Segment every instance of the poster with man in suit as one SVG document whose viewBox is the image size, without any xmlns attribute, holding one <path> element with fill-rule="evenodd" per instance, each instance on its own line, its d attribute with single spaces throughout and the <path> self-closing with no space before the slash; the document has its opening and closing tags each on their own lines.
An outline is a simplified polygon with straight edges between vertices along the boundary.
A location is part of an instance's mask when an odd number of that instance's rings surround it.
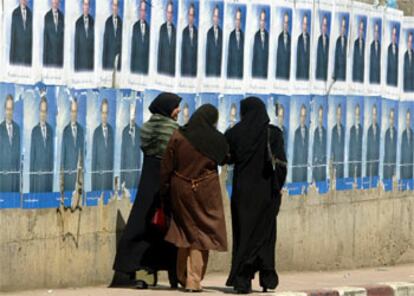
<svg viewBox="0 0 414 296">
<path fill-rule="evenodd" d="M 412 127 L 411 110 L 410 108 L 406 108 L 404 119 L 404 127 L 401 138 L 400 153 L 400 179 L 405 180 L 413 179 L 414 159 L 414 135 Z"/>
<path fill-rule="evenodd" d="M 60 6 L 61 6 L 60 0 L 52 0 L 50 10 L 45 14 L 44 19 L 43 46 L 43 65 L 46 67 L 54 67 L 61 68 L 63 67 L 64 53 L 64 38 L 65 28 L 64 15 Z"/>
<path fill-rule="evenodd" d="M 378 123 L 378 115 L 379 117 L 378 107 L 377 103 L 373 103 L 371 109 L 371 119 L 367 134 L 366 159 L 366 177 L 375 177 L 379 176 L 379 169 L 380 147 L 380 127 Z"/>
<path fill-rule="evenodd" d="M 175 9 L 173 1 L 168 1 L 166 5 L 166 21 L 161 25 L 159 33 L 158 48 L 158 60 L 157 69 L 158 73 L 171 76 L 175 76 L 176 47 L 176 28 L 174 22 L 174 17 Z"/>
<path fill-rule="evenodd" d="M 302 31 L 298 38 L 297 43 L 297 57 L 296 62 L 297 60 L 296 71 L 296 80 L 309 80 L 310 58 L 310 41 L 311 43 L 309 31 L 310 25 L 310 12 L 304 10 L 302 18 L 301 27 Z"/>
<path fill-rule="evenodd" d="M 30 193 L 47 192 L 53 192 L 53 178 L 54 156 L 54 132 L 51 125 L 47 122 L 48 110 L 48 103 L 47 98 L 43 96 L 40 100 L 39 109 L 39 123 L 33 128 L 31 133 L 30 164 Z"/>
<path fill-rule="evenodd" d="M 325 113 L 324 108 L 322 104 L 320 104 L 317 110 L 317 125 L 314 131 L 313 136 L 312 161 L 313 170 L 312 175 L 312 180 L 316 182 L 326 181 L 327 150 L 327 133 L 325 128 L 326 124 L 324 113 Z"/>
<path fill-rule="evenodd" d="M 223 7 L 222 3 L 215 3 L 212 12 L 212 24 L 207 33 L 206 55 L 205 68 L 205 73 L 207 77 L 220 77 L 221 75 L 222 56 L 223 44 L 223 33 L 222 29 L 223 21 Z"/>
<path fill-rule="evenodd" d="M 373 41 L 371 42 L 370 49 L 370 73 L 369 75 L 370 79 L 369 79 L 371 84 L 380 84 L 381 80 L 381 37 L 382 23 L 381 19 L 376 19 L 374 24 L 373 27 Z"/>
<path fill-rule="evenodd" d="M 329 52 L 330 40 L 329 31 L 330 23 L 330 19 L 331 15 L 330 12 L 322 12 L 323 14 L 321 24 L 321 33 L 318 39 L 317 46 L 316 69 L 316 74 L 315 76 L 317 80 L 327 81 L 328 75 Z"/>
<path fill-rule="evenodd" d="M 181 50 L 181 75 L 184 77 L 195 77 L 197 74 L 197 69 L 198 41 L 198 16 L 195 15 L 198 14 L 198 6 L 196 7 L 195 3 L 191 2 L 188 7 L 187 12 L 187 19 L 188 25 L 184 29 L 182 33 Z"/>
<path fill-rule="evenodd" d="M 365 36 L 366 20 L 366 16 L 358 16 L 356 20 L 359 20 L 358 25 L 358 38 L 354 41 L 353 52 L 353 59 L 352 78 L 353 82 L 357 82 L 364 83 L 365 63 Z"/>
<path fill-rule="evenodd" d="M 292 182 L 307 182 L 308 173 L 307 175 L 308 157 L 309 133 L 307 125 L 307 119 L 308 113 L 306 105 L 302 104 L 299 110 L 299 125 L 294 132 L 293 153 Z"/>
<path fill-rule="evenodd" d="M 347 57 L 347 53 L 348 41 L 347 34 L 349 26 L 349 13 L 343 13 L 339 15 L 340 30 L 340 34 L 336 41 L 335 51 L 333 79 L 336 81 L 346 81 Z"/>
<path fill-rule="evenodd" d="M 30 66 L 32 65 L 33 37 L 33 19 L 32 6 L 31 8 L 27 0 L 19 0 L 19 5 L 13 10 L 11 20 L 10 45 L 9 60 L 10 64 L 15 65 Z"/>
<path fill-rule="evenodd" d="M 288 139 L 289 141 L 288 133 L 288 129 L 286 125 L 289 122 L 286 118 L 288 115 L 286 111 L 285 110 L 285 105 L 281 102 L 278 99 L 275 104 L 275 113 L 277 120 L 277 125 L 281 130 L 283 134 L 283 135 L 285 154 L 288 155 Z"/>
<path fill-rule="evenodd" d="M 413 39 L 413 32 L 409 32 L 408 34 L 407 41 L 407 50 L 404 55 L 404 73 L 403 71 L 404 79 L 403 88 L 404 92 L 413 92 L 414 90 L 414 60 Z"/>
<path fill-rule="evenodd" d="M 190 110 L 188 103 L 184 103 L 182 110 L 182 121 L 183 125 L 186 125 L 188 122 L 190 118 L 190 112 L 189 108 Z"/>
<path fill-rule="evenodd" d="M 103 39 L 102 60 L 102 66 L 104 70 L 111 70 L 116 69 L 119 71 L 121 68 L 121 57 L 122 49 L 123 23 L 122 14 L 123 8 L 120 12 L 120 7 L 123 3 L 119 0 L 111 0 L 111 6 L 112 14 L 106 19 Z"/>
<path fill-rule="evenodd" d="M 269 9 L 262 8 L 260 12 L 259 19 L 259 30 L 254 34 L 253 49 L 252 68 L 251 73 L 253 78 L 267 79 L 268 73 L 269 47 L 268 17 Z"/>
<path fill-rule="evenodd" d="M 129 122 L 124 128 L 122 132 L 121 157 L 121 184 L 125 184 L 125 188 L 133 189 L 138 188 L 141 165 L 141 156 L 140 147 L 141 143 L 140 134 L 140 129 L 137 123 L 136 108 L 136 102 L 131 102 L 129 107 Z"/>
<path fill-rule="evenodd" d="M 133 28 L 131 48 L 131 52 L 130 69 L 132 73 L 146 75 L 148 74 L 149 66 L 149 61 L 150 57 L 149 53 L 150 41 L 150 35 L 149 12 L 150 8 L 147 4 L 147 0 L 140 0 L 139 3 L 139 19 L 134 23 Z"/>
<path fill-rule="evenodd" d="M 389 110 L 388 121 L 388 127 L 385 133 L 384 144 L 383 172 L 383 179 L 392 179 L 395 175 L 396 171 L 397 149 L 397 140 L 398 136 L 396 127 L 395 126 L 395 119 L 397 115 L 395 108 L 391 107 Z"/>
<path fill-rule="evenodd" d="M 219 106 L 220 114 L 223 114 L 223 116 L 220 116 L 219 123 L 219 130 L 224 133 L 228 130 L 236 125 L 240 119 L 239 108 L 240 102 L 244 97 L 241 95 L 225 95 L 219 98 Z M 233 180 L 233 173 L 234 165 L 227 166 L 226 186 L 228 191 L 231 192 L 232 188 Z"/>
<path fill-rule="evenodd" d="M 198 97 L 193 93 L 180 93 L 178 94 L 182 99 L 180 106 L 181 111 L 178 117 L 178 122 L 180 126 L 187 124 L 190 119 L 190 118 L 193 113 L 197 108 L 197 103 Z"/>
<path fill-rule="evenodd" d="M 113 178 L 114 174 L 113 170 L 114 166 L 114 131 L 112 125 L 108 122 L 109 108 L 109 103 L 107 98 L 104 98 L 101 103 L 100 109 L 101 113 L 101 122 L 96 128 L 93 133 L 92 152 L 92 163 L 91 167 L 92 181 L 92 191 L 104 191 L 113 189 Z"/>
<path fill-rule="evenodd" d="M 61 169 L 63 172 L 63 188 L 65 192 L 72 192 L 76 189 L 76 184 L 78 164 L 84 167 L 83 164 L 85 148 L 85 137 L 84 128 L 79 121 L 78 117 L 79 107 L 78 100 L 74 97 L 70 103 L 70 121 L 64 128 L 62 137 L 61 152 Z"/>
<path fill-rule="evenodd" d="M 399 30 L 399 23 L 394 23 L 393 25 L 392 23 L 391 36 L 391 42 L 388 47 L 387 56 L 387 75 L 386 77 L 387 85 L 396 87 L 398 84 L 398 74 L 399 52 L 399 44 L 398 40 Z"/>
<path fill-rule="evenodd" d="M 336 113 L 335 114 L 335 124 L 331 131 L 331 145 L 330 158 L 333 164 L 333 168 L 335 171 L 335 175 L 337 179 L 344 177 L 344 165 L 345 155 L 344 151 L 345 147 L 345 130 L 343 122 L 343 113 L 342 109 L 344 108 L 342 104 L 338 102 L 335 109 Z"/>
<path fill-rule="evenodd" d="M 348 176 L 354 178 L 358 178 L 362 177 L 362 154 L 363 128 L 361 122 L 362 117 L 361 106 L 360 102 L 356 102 L 354 107 L 352 111 L 350 109 L 349 112 L 353 112 L 353 124 L 350 130 L 348 156 Z"/>
<path fill-rule="evenodd" d="M 15 104 L 13 96 L 9 94 L 6 97 L 4 101 L 4 119 L 0 124 L 0 192 L 13 192 L 15 193 L 20 192 L 20 162 L 21 148 L 20 127 L 14 119 L 15 108 Z"/>
<path fill-rule="evenodd" d="M 82 0 L 82 14 L 77 20 L 75 26 L 75 34 L 74 57 L 74 67 L 75 71 L 90 71 L 94 70 L 94 49 L 95 31 L 94 29 L 95 23 L 93 15 L 94 15 L 94 11 L 91 11 L 90 6 L 92 0 Z"/>
<path fill-rule="evenodd" d="M 229 38 L 228 45 L 227 68 L 227 78 L 234 79 L 243 79 L 244 59 L 244 35 L 243 24 L 245 23 L 244 16 L 240 7 L 238 7 L 235 12 L 234 17 L 234 28 L 231 32 Z"/>
<path fill-rule="evenodd" d="M 281 32 L 278 37 L 277 45 L 276 76 L 277 79 L 290 80 L 291 54 L 291 31 L 292 23 L 291 25 L 292 9 L 287 8 L 283 11 L 283 24 L 282 28 L 283 28 L 282 32 Z"/>
</svg>

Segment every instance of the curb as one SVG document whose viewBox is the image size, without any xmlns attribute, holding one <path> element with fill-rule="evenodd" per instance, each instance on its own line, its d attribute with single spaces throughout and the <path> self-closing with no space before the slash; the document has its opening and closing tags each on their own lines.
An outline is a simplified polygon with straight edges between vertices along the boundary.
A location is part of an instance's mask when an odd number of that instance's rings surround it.
<svg viewBox="0 0 414 296">
<path fill-rule="evenodd" d="M 414 296 L 414 283 L 402 282 L 393 282 L 391 283 L 382 283 L 375 285 L 369 285 L 361 287 L 342 287 L 329 289 L 313 290 L 298 292 L 277 292 L 271 295 L 278 296 Z"/>
<path fill-rule="evenodd" d="M 395 282 L 393 283 L 383 283 L 383 284 L 391 287 L 394 291 L 394 295 L 397 296 L 414 296 L 414 283 Z"/>
</svg>

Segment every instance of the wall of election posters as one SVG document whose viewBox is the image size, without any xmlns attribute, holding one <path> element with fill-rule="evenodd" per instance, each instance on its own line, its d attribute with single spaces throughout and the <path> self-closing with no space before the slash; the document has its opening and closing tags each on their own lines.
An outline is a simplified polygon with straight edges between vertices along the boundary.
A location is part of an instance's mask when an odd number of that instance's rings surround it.
<svg viewBox="0 0 414 296">
<path fill-rule="evenodd" d="M 179 124 L 184 125 L 198 106 L 209 102 L 220 110 L 219 129 L 223 132 L 240 121 L 239 102 L 247 95 L 257 96 L 266 104 L 271 123 L 278 126 L 283 132 L 289 168 L 286 189 L 290 195 L 305 194 L 311 184 L 322 194 L 330 190 L 366 189 L 381 186 L 388 191 L 397 183 L 400 190 L 414 190 L 414 18 L 406 17 L 398 10 L 372 6 L 354 1 L 306 0 L 259 1 L 227 0 L 77 0 L 73 3 L 66 0 L 4 0 L 1 4 L 0 59 L 3 69 L 0 73 L 0 208 L 45 208 L 58 206 L 62 196 L 68 205 L 78 182 L 83 184 L 85 205 L 96 205 L 102 194 L 106 203 L 115 190 L 128 190 L 133 200 L 136 196 L 143 160 L 140 149 L 140 127 L 151 115 L 148 110 L 149 103 L 162 91 L 177 92 L 182 98 Z M 226 189 L 231 190 L 232 167 L 227 170 Z"/>
</svg>

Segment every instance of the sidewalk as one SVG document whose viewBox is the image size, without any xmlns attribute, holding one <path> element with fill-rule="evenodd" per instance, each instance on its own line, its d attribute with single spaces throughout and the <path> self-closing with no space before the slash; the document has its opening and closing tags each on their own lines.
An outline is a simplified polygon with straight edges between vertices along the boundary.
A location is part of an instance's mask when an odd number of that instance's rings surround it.
<svg viewBox="0 0 414 296">
<path fill-rule="evenodd" d="M 329 272 L 308 272 L 280 273 L 280 284 L 277 290 L 266 294 L 262 293 L 256 277 L 253 287 L 255 293 L 251 295 L 307 296 L 414 296 L 414 265 L 401 265 L 403 266 Z M 48 295 L 55 296 L 132 296 L 149 295 L 153 296 L 186 295 L 180 291 L 173 291 L 169 290 L 166 282 L 161 282 L 159 287 L 153 290 L 109 289 L 104 286 L 70 289 L 44 290 L 4 293 L 5 296 L 44 296 Z M 232 293 L 231 289 L 224 287 L 226 275 L 222 274 L 208 274 L 204 282 L 204 293 L 196 295 L 210 294 L 221 295 Z"/>
</svg>

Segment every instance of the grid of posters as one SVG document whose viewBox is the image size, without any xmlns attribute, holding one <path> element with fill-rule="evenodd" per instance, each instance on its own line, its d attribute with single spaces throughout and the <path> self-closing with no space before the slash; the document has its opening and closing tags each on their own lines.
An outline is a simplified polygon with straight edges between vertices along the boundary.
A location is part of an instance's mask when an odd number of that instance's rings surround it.
<svg viewBox="0 0 414 296">
<path fill-rule="evenodd" d="M 224 132 L 240 120 L 239 101 L 249 95 L 258 96 L 266 105 L 271 122 L 283 131 L 288 168 L 286 189 L 290 195 L 305 194 L 310 186 L 315 186 L 320 194 L 335 190 L 367 189 L 383 186 L 384 190 L 414 190 L 414 18 L 404 17 L 401 11 L 351 1 L 309 0 L 254 1 L 232 0 L 77 0 L 73 3 L 66 0 L 3 0 L 0 37 L 1 44 L 0 61 L 4 67 L 0 75 L 0 208 L 41 208 L 58 206 L 62 197 L 67 205 L 79 183 L 83 184 L 85 204 L 94 206 L 103 195 L 106 203 L 117 190 L 128 190 L 132 199 L 136 198 L 143 158 L 140 148 L 140 127 L 151 115 L 148 110 L 149 103 L 162 91 L 176 92 L 183 98 L 178 124 L 184 125 L 197 107 L 208 102 L 220 110 L 219 129 Z M 231 192 L 232 167 L 227 170 L 227 190 Z M 84 171 L 79 178 L 79 168 Z"/>
</svg>

